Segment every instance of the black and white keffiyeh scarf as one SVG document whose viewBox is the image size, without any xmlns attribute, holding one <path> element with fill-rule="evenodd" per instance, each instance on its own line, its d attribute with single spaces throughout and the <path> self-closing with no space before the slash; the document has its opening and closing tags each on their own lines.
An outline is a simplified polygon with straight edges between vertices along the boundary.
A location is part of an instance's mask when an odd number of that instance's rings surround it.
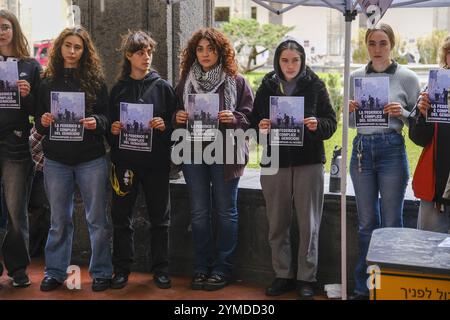
<svg viewBox="0 0 450 320">
<path fill-rule="evenodd" d="M 212 69 L 206 72 L 203 71 L 197 60 L 196 60 L 191 67 L 184 86 L 183 99 L 186 106 L 188 99 L 186 97 L 194 91 L 197 93 L 215 93 L 222 84 L 225 83 L 224 97 L 225 109 L 234 111 L 236 106 L 236 99 L 237 95 L 236 82 L 235 78 L 227 74 L 222 68 L 222 64 L 220 63 Z"/>
</svg>

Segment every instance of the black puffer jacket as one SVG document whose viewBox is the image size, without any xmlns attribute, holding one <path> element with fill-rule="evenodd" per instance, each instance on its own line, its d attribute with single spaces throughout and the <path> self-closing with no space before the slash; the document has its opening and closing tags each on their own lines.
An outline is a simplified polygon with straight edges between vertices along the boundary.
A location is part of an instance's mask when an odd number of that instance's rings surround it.
<svg viewBox="0 0 450 320">
<path fill-rule="evenodd" d="M 283 168 L 287 167 L 321 163 L 325 163 L 326 159 L 324 149 L 323 140 L 329 139 L 336 130 L 337 125 L 335 113 L 331 105 L 328 93 L 324 84 L 310 68 L 306 67 L 301 73 L 297 80 L 297 84 L 292 96 L 304 96 L 304 106 L 305 118 L 310 117 L 316 117 L 318 121 L 318 126 L 317 131 L 313 132 L 309 131 L 305 126 L 303 147 L 294 147 L 280 146 L 280 167 Z M 270 119 L 269 100 L 271 96 L 283 96 L 279 88 L 280 81 L 274 70 L 263 78 L 262 83 L 256 94 L 252 116 L 252 126 L 257 129 L 259 122 L 263 119 Z M 268 146 L 268 155 L 270 155 L 270 146 Z"/>
<path fill-rule="evenodd" d="M 177 99 L 174 90 L 167 81 L 163 80 L 154 70 L 145 76 L 143 80 L 135 80 L 129 77 L 118 82 L 113 88 L 111 92 L 110 105 L 110 114 L 111 122 L 120 121 L 120 102 L 137 103 L 142 99 L 144 103 L 153 104 L 154 113 L 152 117 L 160 117 L 164 120 L 166 128 L 164 132 L 157 130 L 153 130 L 152 145 L 152 152 L 143 152 L 121 149 L 119 149 L 119 136 L 112 135 L 109 130 L 108 139 L 111 146 L 111 159 L 113 163 L 132 168 L 155 168 L 168 169 L 170 165 L 170 149 L 172 144 L 171 135 L 173 130 L 171 120 L 173 113 L 177 106 Z M 150 92 L 147 92 L 149 87 L 157 80 Z"/>
<path fill-rule="evenodd" d="M 435 170 L 434 175 L 436 179 L 435 194 L 433 201 L 441 204 L 450 205 L 450 200 L 442 198 L 450 172 L 450 124 L 442 123 L 438 123 L 437 128 L 435 164 Z M 435 124 L 426 122 L 424 117 L 420 113 L 420 115 L 410 119 L 409 134 L 410 139 L 416 144 L 423 147 L 427 146 L 431 142 L 435 132 Z"/>
</svg>

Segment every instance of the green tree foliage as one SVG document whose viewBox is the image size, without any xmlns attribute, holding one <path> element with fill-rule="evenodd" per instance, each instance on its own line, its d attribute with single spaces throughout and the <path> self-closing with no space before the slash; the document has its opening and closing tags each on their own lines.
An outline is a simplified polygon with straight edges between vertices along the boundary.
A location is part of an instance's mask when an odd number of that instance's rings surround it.
<svg viewBox="0 0 450 320">
<path fill-rule="evenodd" d="M 245 62 L 240 63 L 241 72 L 246 73 L 253 71 L 264 66 L 265 65 L 256 65 L 256 60 L 257 56 L 265 52 L 274 48 L 288 32 L 292 31 L 295 28 L 281 25 L 269 24 L 259 24 L 259 22 L 254 19 L 231 19 L 230 22 L 222 24 L 220 28 L 231 40 L 235 48 L 237 55 L 243 59 L 238 59 Z M 260 51 L 257 50 L 257 45 L 266 48 Z"/>
<path fill-rule="evenodd" d="M 341 73 L 317 73 L 319 77 L 323 80 L 327 88 L 332 105 L 335 111 L 338 118 L 339 119 L 341 112 L 343 104 L 343 79 Z"/>
<path fill-rule="evenodd" d="M 366 29 L 360 28 L 358 30 L 357 38 L 352 40 L 353 53 L 352 56 L 353 63 L 355 63 L 364 64 L 368 62 L 369 58 L 368 53 L 365 42 L 365 37 Z"/>
<path fill-rule="evenodd" d="M 418 39 L 417 43 L 418 51 L 419 49 L 420 58 L 419 62 L 426 64 L 434 64 L 438 63 L 439 55 L 439 49 L 442 43 L 448 32 L 447 30 L 442 30 L 434 29 L 430 35 Z"/>
</svg>

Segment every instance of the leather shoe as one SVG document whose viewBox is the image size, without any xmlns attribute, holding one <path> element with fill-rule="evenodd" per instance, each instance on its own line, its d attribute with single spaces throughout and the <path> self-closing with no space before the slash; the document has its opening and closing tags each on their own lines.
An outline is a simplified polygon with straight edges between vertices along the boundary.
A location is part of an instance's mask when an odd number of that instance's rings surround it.
<svg viewBox="0 0 450 320">
<path fill-rule="evenodd" d="M 207 279 L 208 279 L 208 275 L 204 273 L 198 272 L 197 272 L 192 279 L 191 284 L 191 289 L 194 290 L 202 290 Z"/>
<path fill-rule="evenodd" d="M 207 291 L 213 291 L 221 289 L 225 287 L 228 283 L 226 277 L 218 274 L 212 274 L 206 281 L 204 284 L 203 289 Z"/>
<path fill-rule="evenodd" d="M 369 300 L 369 295 L 359 294 L 360 293 L 355 293 L 355 294 L 348 296 L 348 300 Z"/>
<path fill-rule="evenodd" d="M 313 283 L 311 282 L 304 282 L 304 281 L 299 284 L 299 293 L 300 299 L 305 300 L 312 300 L 314 297 L 314 290 Z"/>
<path fill-rule="evenodd" d="M 162 273 L 163 274 L 156 274 L 154 275 L 153 280 L 157 287 L 161 289 L 166 289 L 171 288 L 171 281 L 170 277 L 166 274 Z"/>
<path fill-rule="evenodd" d="M 277 296 L 286 293 L 295 289 L 295 284 L 293 280 L 291 279 L 279 278 L 275 278 L 275 279 L 272 283 L 266 290 L 266 295 L 269 296 Z"/>
<path fill-rule="evenodd" d="M 127 285 L 128 279 L 128 274 L 120 273 L 117 274 L 116 273 L 111 281 L 111 285 L 110 287 L 114 289 L 119 289 L 123 288 Z"/>
<path fill-rule="evenodd" d="M 56 289 L 63 284 L 54 278 L 49 276 L 45 276 L 40 285 L 40 290 L 46 292 L 51 291 Z"/>
<path fill-rule="evenodd" d="M 111 284 L 111 279 L 103 278 L 94 278 L 92 284 L 92 290 L 96 292 L 103 291 L 109 288 Z"/>
</svg>

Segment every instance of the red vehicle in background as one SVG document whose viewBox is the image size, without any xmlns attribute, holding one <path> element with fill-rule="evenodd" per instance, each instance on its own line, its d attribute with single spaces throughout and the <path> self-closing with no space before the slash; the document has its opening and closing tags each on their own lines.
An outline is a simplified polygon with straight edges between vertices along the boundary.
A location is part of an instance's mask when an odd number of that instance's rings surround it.
<svg viewBox="0 0 450 320">
<path fill-rule="evenodd" d="M 41 65 L 44 69 L 47 66 L 49 51 L 52 44 L 52 40 L 44 40 L 42 41 L 34 42 L 33 47 L 34 45 L 34 57 Z"/>
</svg>

